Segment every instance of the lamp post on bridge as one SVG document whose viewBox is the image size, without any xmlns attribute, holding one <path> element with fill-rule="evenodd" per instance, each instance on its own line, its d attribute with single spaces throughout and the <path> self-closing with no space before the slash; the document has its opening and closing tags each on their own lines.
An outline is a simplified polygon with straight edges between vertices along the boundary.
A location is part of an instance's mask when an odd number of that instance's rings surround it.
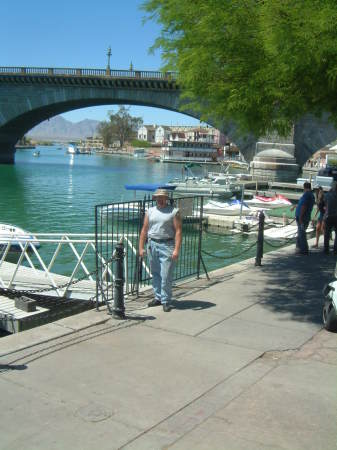
<svg viewBox="0 0 337 450">
<path fill-rule="evenodd" d="M 106 71 L 106 75 L 110 75 L 111 74 L 110 65 L 111 50 L 111 46 L 109 46 L 107 52 L 107 58 L 108 56 Z"/>
</svg>

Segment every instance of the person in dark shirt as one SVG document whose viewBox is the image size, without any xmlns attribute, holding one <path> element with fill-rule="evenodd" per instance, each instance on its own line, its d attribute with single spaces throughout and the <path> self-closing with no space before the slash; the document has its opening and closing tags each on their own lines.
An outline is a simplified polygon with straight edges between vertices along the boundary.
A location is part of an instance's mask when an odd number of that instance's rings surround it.
<svg viewBox="0 0 337 450">
<path fill-rule="evenodd" d="M 325 196 L 324 200 L 326 205 L 326 209 L 324 217 L 325 222 L 324 239 L 324 251 L 327 255 L 329 252 L 329 242 L 332 230 L 334 229 L 335 233 L 334 245 L 333 250 L 334 248 L 334 254 L 337 254 L 337 183 L 333 181 L 331 189 Z"/>
<path fill-rule="evenodd" d="M 307 239 L 306 235 L 306 231 L 308 227 L 311 217 L 312 210 L 315 203 L 315 199 L 311 189 L 311 182 L 305 182 L 303 186 L 304 192 L 299 201 L 297 205 L 295 214 L 298 230 L 297 234 L 296 249 L 296 255 L 307 255 L 309 252 Z"/>
</svg>

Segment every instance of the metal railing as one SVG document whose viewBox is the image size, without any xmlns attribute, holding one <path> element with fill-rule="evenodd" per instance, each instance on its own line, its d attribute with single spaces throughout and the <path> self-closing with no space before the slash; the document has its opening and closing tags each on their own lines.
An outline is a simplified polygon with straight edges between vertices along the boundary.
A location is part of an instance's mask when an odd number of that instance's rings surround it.
<svg viewBox="0 0 337 450">
<path fill-rule="evenodd" d="M 18 290 L 24 289 L 31 292 L 39 292 L 60 297 L 72 297 L 89 298 L 95 295 L 95 234 L 90 234 L 41 233 L 34 235 L 37 240 L 29 240 L 17 237 L 0 241 L 0 287 L 9 290 L 13 289 Z M 71 288 L 80 280 L 88 280 L 83 282 L 72 292 Z"/>
<path fill-rule="evenodd" d="M 149 71 L 128 70 L 108 69 L 80 68 L 56 68 L 34 67 L 0 67 L 0 75 L 33 75 L 64 76 L 87 77 L 100 77 L 121 78 L 125 78 L 149 80 L 164 80 L 173 81 L 177 79 L 177 72 L 171 72 Z"/>
<path fill-rule="evenodd" d="M 114 284 L 112 278 L 114 271 L 114 260 L 111 260 L 116 243 L 121 241 L 125 244 L 124 267 L 124 274 L 125 278 L 124 289 L 124 294 L 138 294 L 139 290 L 149 285 L 151 281 L 151 275 L 147 258 L 140 259 L 138 253 L 139 237 L 146 210 L 153 205 L 153 200 L 146 199 L 138 201 L 97 205 L 95 209 L 96 239 L 97 290 L 96 295 L 99 300 L 105 302 L 112 301 L 114 296 Z M 183 234 L 181 252 L 174 273 L 173 280 L 177 280 L 195 275 L 199 277 L 203 262 L 201 254 L 203 211 L 203 197 L 187 197 L 171 200 L 180 210 L 182 218 Z M 105 265 L 106 260 L 110 263 Z"/>
</svg>

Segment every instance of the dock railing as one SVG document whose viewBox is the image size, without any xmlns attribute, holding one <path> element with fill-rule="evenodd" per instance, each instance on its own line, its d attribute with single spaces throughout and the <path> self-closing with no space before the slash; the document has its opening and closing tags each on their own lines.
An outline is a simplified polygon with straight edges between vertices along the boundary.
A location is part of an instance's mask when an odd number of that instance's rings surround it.
<svg viewBox="0 0 337 450">
<path fill-rule="evenodd" d="M 39 233 L 33 235 L 37 240 L 28 240 L 24 238 L 0 239 L 0 288 L 8 290 L 23 290 L 33 293 L 39 292 L 60 297 L 69 297 L 89 298 L 95 295 L 95 256 L 96 252 L 95 243 L 95 234 L 65 233 Z M 77 282 L 76 289 L 73 288 Z"/>
</svg>

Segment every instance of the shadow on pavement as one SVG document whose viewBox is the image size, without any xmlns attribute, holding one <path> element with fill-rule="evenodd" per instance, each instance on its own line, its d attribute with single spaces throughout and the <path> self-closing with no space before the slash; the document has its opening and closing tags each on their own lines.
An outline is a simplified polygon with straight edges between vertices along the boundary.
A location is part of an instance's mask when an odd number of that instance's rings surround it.
<svg viewBox="0 0 337 450">
<path fill-rule="evenodd" d="M 157 318 L 153 316 L 151 316 L 145 315 L 147 316 L 141 315 L 136 315 L 126 314 L 125 317 L 125 319 L 129 320 L 140 321 L 154 320 Z"/>
<path fill-rule="evenodd" d="M 179 301 L 172 301 L 172 305 L 175 309 L 180 310 L 184 310 L 188 309 L 195 310 L 201 310 L 213 307 L 216 305 L 214 303 L 201 300 L 181 300 Z"/>
<path fill-rule="evenodd" d="M 323 252 L 313 252 L 308 255 L 298 257 L 293 254 L 275 254 L 259 268 L 264 279 L 265 276 L 265 287 L 263 291 L 259 291 L 259 301 L 267 308 L 273 311 L 278 312 L 291 313 L 294 320 L 322 324 L 322 315 L 323 297 L 322 290 L 325 284 L 333 279 L 336 260 L 332 255 L 324 255 Z M 247 281 L 254 290 L 254 282 L 251 271 Z M 259 278 L 259 283 L 261 283 L 260 275 Z"/>
<path fill-rule="evenodd" d="M 0 364 L 0 373 L 2 372 L 15 370 L 19 370 L 19 371 L 27 369 L 27 365 L 23 364 L 22 365 L 8 364 Z"/>
</svg>

